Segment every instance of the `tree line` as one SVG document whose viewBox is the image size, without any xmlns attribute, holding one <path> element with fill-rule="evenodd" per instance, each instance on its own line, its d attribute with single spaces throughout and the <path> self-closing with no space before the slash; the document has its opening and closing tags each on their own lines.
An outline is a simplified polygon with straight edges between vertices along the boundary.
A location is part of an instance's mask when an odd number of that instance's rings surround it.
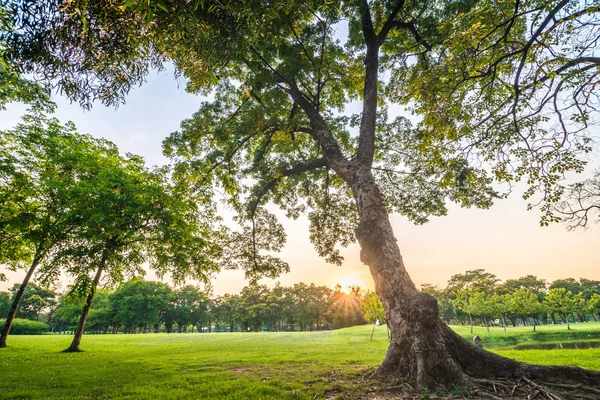
<svg viewBox="0 0 600 400">
<path fill-rule="evenodd" d="M 570 329 L 570 322 L 586 322 L 591 319 L 595 321 L 600 317 L 600 281 L 582 278 L 578 280 L 572 278 L 560 279 L 549 283 L 532 275 L 528 275 L 517 279 L 510 279 L 502 282 L 493 274 L 481 269 L 476 269 L 453 275 L 443 289 L 429 284 L 422 285 L 422 290 L 432 295 L 437 299 L 441 317 L 446 323 L 467 324 L 480 324 L 487 327 L 494 326 L 532 326 L 533 331 L 537 325 L 563 323 Z"/>
<path fill-rule="evenodd" d="M 173 288 L 163 283 L 135 279 L 121 285 L 115 290 L 102 289 L 97 291 L 95 300 L 90 309 L 86 327 L 87 333 L 210 332 L 282 331 L 306 331 L 336 329 L 377 321 L 386 323 L 386 317 L 380 300 L 376 293 L 352 286 L 346 294 L 338 284 L 333 288 L 302 283 L 287 287 L 277 284 L 273 288 L 256 284 L 244 287 L 240 293 L 214 296 L 210 283 L 202 288 L 191 285 Z M 437 298 L 441 316 L 447 324 L 494 326 L 531 326 L 533 330 L 540 324 L 565 324 L 569 330 L 572 322 L 597 321 L 600 316 L 600 281 L 569 278 L 556 280 L 551 283 L 532 275 L 502 282 L 493 274 L 480 269 L 452 275 L 445 288 L 423 283 L 421 290 Z M 48 331 L 59 333 L 74 332 L 82 309 L 82 299 L 74 292 L 63 294 L 30 283 L 25 290 L 16 317 L 48 323 Z M 14 284 L 10 292 L 0 292 L 0 319 L 6 318 L 11 301 L 19 290 L 19 284 Z"/>
<path fill-rule="evenodd" d="M 338 285 L 332 289 L 325 286 L 300 283 L 287 287 L 278 284 L 272 288 L 262 285 L 252 285 L 244 287 L 239 294 L 212 295 L 210 285 L 201 288 L 191 285 L 174 288 L 160 282 L 131 280 L 113 291 L 105 289 L 98 290 L 87 319 L 86 332 L 91 333 L 205 332 L 266 331 L 306 331 L 336 329 L 365 323 L 364 311 L 360 307 L 365 296 L 358 286 L 351 287 L 348 294 Z M 48 330 L 57 333 L 74 332 L 84 304 L 72 293 L 62 295 L 31 283 L 25 291 L 17 317 L 32 320 L 43 320 L 48 323 Z M 0 293 L 0 318 L 6 318 L 9 301 L 20 288 L 16 283 L 9 292 Z"/>
</svg>

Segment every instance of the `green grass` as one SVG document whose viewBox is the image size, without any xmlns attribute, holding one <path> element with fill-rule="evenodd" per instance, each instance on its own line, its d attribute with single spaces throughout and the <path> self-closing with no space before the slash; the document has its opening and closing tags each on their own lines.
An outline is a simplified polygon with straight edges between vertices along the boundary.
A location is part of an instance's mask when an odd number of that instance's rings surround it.
<svg viewBox="0 0 600 400">
<path fill-rule="evenodd" d="M 509 327 L 505 332 L 503 328 L 497 327 L 490 328 L 489 333 L 485 327 L 473 327 L 473 333 L 470 333 L 470 326 L 451 326 L 454 330 L 467 339 L 471 340 L 474 335 L 478 335 L 483 341 L 486 348 L 491 349 L 508 349 L 520 344 L 552 342 L 585 341 L 592 341 L 596 339 L 600 339 L 600 322 L 583 323 L 571 324 L 571 330 L 568 330 L 566 325 L 544 325 L 536 327 L 536 332 L 532 332 L 532 327 Z"/>
<path fill-rule="evenodd" d="M 83 353 L 61 353 L 69 344 L 72 337 L 59 335 L 29 336 L 10 336 L 8 349 L 0 349 L 0 399 L 86 398 L 103 399 L 260 399 L 315 399 L 337 391 L 366 389 L 368 384 L 360 381 L 365 371 L 375 368 L 382 361 L 387 345 L 386 327 L 377 327 L 373 342 L 370 338 L 371 326 L 362 326 L 337 331 L 306 333 L 235 333 L 205 334 L 85 335 L 82 343 Z M 502 350 L 498 353 L 524 361 L 545 364 L 565 364 L 600 369 L 600 349 L 583 350 L 532 350 L 524 351 Z M 508 342 L 508 337 L 526 341 L 527 329 L 509 329 L 505 335 L 500 328 L 494 328 L 489 336 L 480 335 L 486 341 Z M 580 324 L 574 326 L 574 332 L 600 332 L 600 324 Z M 471 338 L 468 328 L 456 328 L 462 334 Z"/>
</svg>

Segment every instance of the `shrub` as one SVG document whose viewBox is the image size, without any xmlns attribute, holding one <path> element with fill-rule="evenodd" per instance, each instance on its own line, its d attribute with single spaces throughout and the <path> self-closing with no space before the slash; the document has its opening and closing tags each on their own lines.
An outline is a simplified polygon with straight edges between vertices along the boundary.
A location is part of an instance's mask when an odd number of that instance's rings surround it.
<svg viewBox="0 0 600 400">
<path fill-rule="evenodd" d="M 47 324 L 41 323 L 43 322 L 15 318 L 11 327 L 10 334 L 17 334 L 30 335 L 41 334 L 44 332 L 48 331 L 49 327 Z M 0 330 L 2 330 L 4 326 L 5 321 L 3 318 L 0 322 Z"/>
</svg>

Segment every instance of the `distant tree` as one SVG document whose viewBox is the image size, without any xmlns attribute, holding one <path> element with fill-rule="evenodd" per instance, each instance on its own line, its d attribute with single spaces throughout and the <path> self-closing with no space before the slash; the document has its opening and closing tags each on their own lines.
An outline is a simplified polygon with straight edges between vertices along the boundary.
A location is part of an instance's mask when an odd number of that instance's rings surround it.
<svg viewBox="0 0 600 400">
<path fill-rule="evenodd" d="M 312 283 L 309 287 L 310 300 L 309 309 L 313 316 L 315 323 L 315 328 L 318 330 L 322 329 L 327 319 L 331 320 L 332 306 L 332 296 L 333 294 L 331 289 L 325 286 L 317 286 Z M 357 297 L 362 298 L 362 293 L 359 293 Z"/>
<path fill-rule="evenodd" d="M 590 299 L 588 302 L 590 312 L 593 314 L 595 312 L 600 318 L 600 294 L 594 294 Z"/>
<path fill-rule="evenodd" d="M 310 308 L 311 298 L 311 294 L 310 286 L 302 282 L 295 285 L 291 288 L 291 292 L 293 305 L 289 310 L 293 312 L 292 321 L 296 322 L 300 327 L 301 331 L 311 327 L 315 321 L 314 316 Z M 332 322 L 338 315 L 334 309 L 332 307 L 330 318 L 331 316 Z M 331 302 L 335 301 L 333 298 Z"/>
<path fill-rule="evenodd" d="M 7 317 L 10 307 L 10 294 L 7 292 L 0 292 L 0 319 L 3 319 Z"/>
<path fill-rule="evenodd" d="M 268 311 L 266 302 L 269 292 L 269 288 L 264 285 L 258 285 L 254 284 L 243 288 L 240 294 L 240 308 L 242 312 L 240 316 L 241 322 L 245 330 L 251 329 L 256 332 L 260 331 L 264 324 L 268 318 Z"/>
<path fill-rule="evenodd" d="M 284 311 L 285 305 L 284 299 L 286 290 L 278 281 L 275 286 L 270 292 L 267 297 L 266 301 L 267 313 L 268 324 L 275 330 L 281 331 L 283 328 L 283 323 L 285 319 Z"/>
<path fill-rule="evenodd" d="M 574 295 L 580 293 L 583 289 L 581 285 L 576 279 L 572 278 L 566 278 L 564 279 L 560 279 L 554 281 L 550 284 L 549 289 L 554 289 L 563 288 L 567 291 L 569 291 Z"/>
<path fill-rule="evenodd" d="M 600 294 L 600 281 L 594 280 L 589 280 L 584 278 L 580 278 L 579 283 L 581 288 L 581 292 L 580 292 L 585 300 L 589 300 L 594 294 Z"/>
<path fill-rule="evenodd" d="M 96 293 L 95 299 L 90 309 L 86 325 L 86 330 L 95 332 L 96 333 L 107 333 L 112 326 L 114 331 L 114 325 L 116 324 L 115 317 L 115 310 L 112 298 L 112 292 L 108 290 L 99 289 Z M 79 313 L 81 313 L 81 307 Z"/>
<path fill-rule="evenodd" d="M 454 294 L 461 290 L 466 289 L 483 292 L 487 294 L 492 294 L 500 281 L 494 274 L 487 272 L 483 269 L 477 269 L 473 270 L 469 270 L 462 274 L 456 274 L 451 276 L 447 284 L 446 289 L 449 293 Z"/>
<path fill-rule="evenodd" d="M 51 329 L 54 332 L 61 332 L 69 330 L 74 330 L 79 316 L 81 314 L 82 306 L 72 299 L 67 296 L 63 296 L 57 308 L 54 312 L 50 321 Z"/>
<path fill-rule="evenodd" d="M 504 330 L 505 332 L 507 328 L 507 323 L 506 321 L 507 315 L 510 311 L 510 294 L 502 294 L 494 293 L 489 300 L 493 303 L 496 315 L 501 317 Z"/>
<path fill-rule="evenodd" d="M 521 288 L 510 294 L 511 311 L 518 315 L 531 318 L 534 332 L 536 331 L 536 316 L 541 313 L 545 312 L 546 309 L 543 303 L 540 303 L 538 296 L 534 293 L 524 288 Z"/>
<path fill-rule="evenodd" d="M 169 318 L 173 320 L 177 325 L 179 333 L 186 332 L 189 325 L 195 326 L 201 321 L 206 322 L 208 300 L 202 291 L 197 287 L 190 285 L 186 285 L 174 291 L 170 297 Z"/>
<path fill-rule="evenodd" d="M 138 280 L 133 280 L 124 284 L 113 293 L 110 298 L 115 311 L 114 319 L 127 333 L 144 332 L 151 328 L 157 333 L 162 314 L 168 309 L 169 296 L 172 294 L 172 289 L 164 283 Z"/>
<path fill-rule="evenodd" d="M 468 300 L 469 304 L 467 309 L 472 313 L 479 316 L 482 319 L 487 330 L 489 333 L 490 320 L 496 316 L 497 308 L 495 307 L 495 303 L 493 303 L 494 298 L 484 292 L 480 291 L 477 291 L 472 294 Z"/>
<path fill-rule="evenodd" d="M 526 289 L 529 291 L 533 292 L 537 295 L 539 300 L 542 301 L 546 293 L 547 287 L 548 285 L 544 279 L 539 279 L 533 275 L 529 275 L 516 279 L 508 279 L 503 283 L 499 285 L 496 291 L 500 294 L 508 293 L 512 293 L 520 289 Z"/>
<path fill-rule="evenodd" d="M 362 300 L 360 306 L 364 314 L 364 319 L 368 322 L 373 323 L 373 329 L 371 335 L 371 339 L 372 341 L 375 326 L 378 321 L 382 323 L 386 323 L 385 318 L 385 311 L 382 304 L 380 299 L 376 292 L 367 291 Z"/>
<path fill-rule="evenodd" d="M 33 320 L 40 320 L 43 311 L 57 304 L 57 294 L 53 290 L 41 287 L 38 285 L 30 283 L 25 289 L 19 305 L 19 309 L 15 317 L 19 318 Z M 20 285 L 15 283 L 10 290 L 12 294 L 12 301 L 19 292 Z"/>
<path fill-rule="evenodd" d="M 569 314 L 575 311 L 575 302 L 574 297 L 571 291 L 567 291 L 564 287 L 559 288 L 553 288 L 549 290 L 548 296 L 544 300 L 548 308 L 548 312 L 559 314 L 563 321 L 567 324 L 567 328 L 570 330 Z"/>
<path fill-rule="evenodd" d="M 225 294 L 219 298 L 218 303 L 217 310 L 219 317 L 219 321 L 220 321 L 227 326 L 230 332 L 234 332 L 236 325 L 241 324 L 241 320 L 243 311 L 241 305 L 241 299 L 239 295 Z"/>
<path fill-rule="evenodd" d="M 462 311 L 468 315 L 470 328 L 470 333 L 473 333 L 473 314 L 478 310 L 478 306 L 476 303 L 477 299 L 482 298 L 486 294 L 483 292 L 479 292 L 476 290 L 468 287 L 452 291 L 455 297 L 454 301 L 457 307 Z M 476 296 L 475 301 L 473 298 Z"/>
</svg>

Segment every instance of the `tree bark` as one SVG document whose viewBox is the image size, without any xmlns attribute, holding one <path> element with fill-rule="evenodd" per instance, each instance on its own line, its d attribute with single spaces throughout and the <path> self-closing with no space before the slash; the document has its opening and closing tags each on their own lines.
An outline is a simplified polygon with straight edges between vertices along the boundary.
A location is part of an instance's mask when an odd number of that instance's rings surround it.
<svg viewBox="0 0 600 400">
<path fill-rule="evenodd" d="M 77 352 L 81 351 L 79 347 L 85 327 L 86 322 L 95 294 L 98 285 L 104 268 L 106 259 L 104 254 L 93 281 L 92 286 L 86 300 L 86 303 L 82 311 L 75 334 L 75 335 L 71 344 L 64 352 Z"/>
<path fill-rule="evenodd" d="M 7 338 L 9 334 L 10 330 L 18 309 L 19 303 L 30 280 L 35 270 L 39 264 L 39 259 L 37 258 L 33 260 L 33 261 L 27 273 L 14 298 L 10 309 L 5 322 L 2 332 L 0 336 L 0 348 L 3 348 L 7 346 Z"/>
</svg>

